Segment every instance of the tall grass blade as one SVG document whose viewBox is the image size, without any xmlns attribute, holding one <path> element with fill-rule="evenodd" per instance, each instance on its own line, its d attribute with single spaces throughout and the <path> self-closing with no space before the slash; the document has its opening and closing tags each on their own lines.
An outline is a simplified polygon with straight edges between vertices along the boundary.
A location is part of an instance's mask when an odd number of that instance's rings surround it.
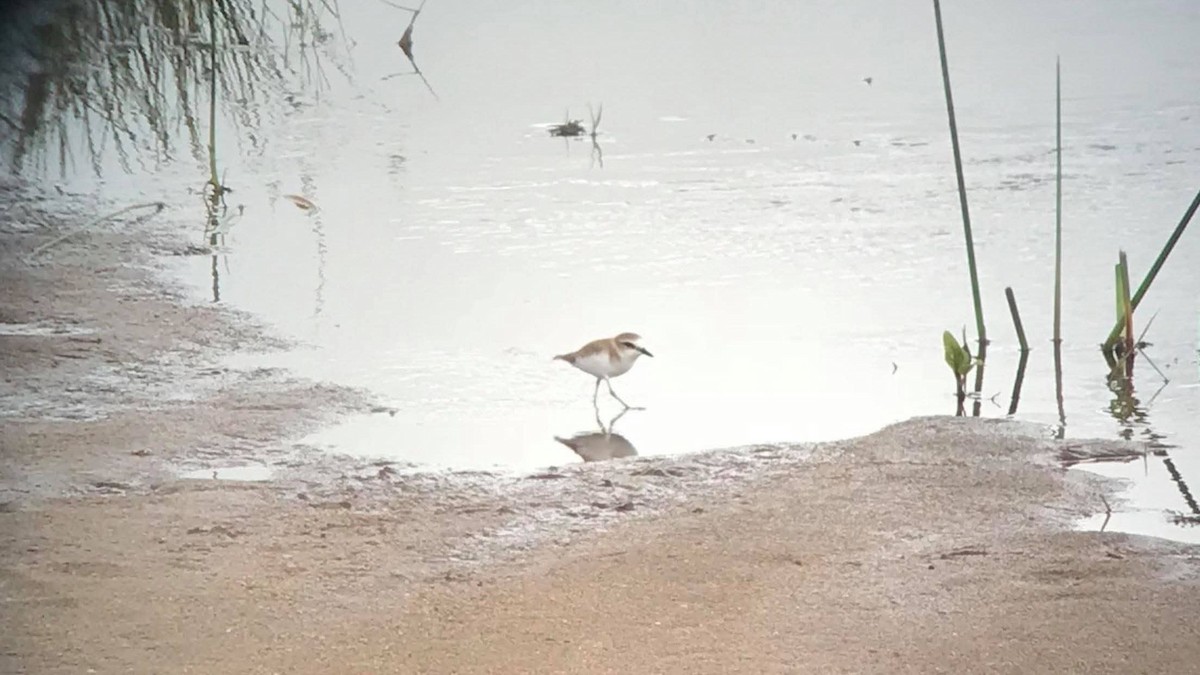
<svg viewBox="0 0 1200 675">
<path fill-rule="evenodd" d="M 1066 424 L 1063 392 L 1061 314 L 1062 240 L 1062 144 L 1061 121 L 1061 60 L 1056 57 L 1056 210 L 1054 302 L 1053 315 L 1053 353 L 1055 380 L 1055 392 L 1059 423 L 1056 436 L 1060 439 L 1064 438 Z"/>
<path fill-rule="evenodd" d="M 1054 292 L 1053 325 L 1053 340 L 1056 344 L 1061 342 L 1061 287 L 1062 265 L 1062 145 L 1061 122 L 1061 73 L 1060 62 L 1056 57 L 1056 217 L 1055 240 L 1055 269 Z"/>
<path fill-rule="evenodd" d="M 956 176 L 963 222 L 964 234 L 979 344 L 978 359 L 975 382 L 975 394 L 981 394 L 982 390 L 988 341 L 985 328 L 970 218 L 955 115 L 945 45 L 944 32 L 939 0 L 933 0 L 941 65 Z M 981 400 L 977 398 L 973 412 L 976 417 L 981 414 Z"/>
<path fill-rule="evenodd" d="M 1119 262 L 1118 266 L 1120 297 L 1120 309 L 1124 324 L 1125 345 L 1123 356 L 1127 377 L 1132 377 L 1132 371 L 1134 356 L 1133 309 L 1130 294 L 1130 284 L 1128 270 L 1128 263 L 1126 253 L 1122 249 L 1119 253 Z"/>
<path fill-rule="evenodd" d="M 969 269 L 980 349 L 980 359 L 983 358 L 987 341 L 981 299 L 966 190 L 949 75 L 942 19 L 939 0 L 933 0 L 942 73 L 954 162 L 961 208 Z M 981 380 L 981 371 L 976 377 Z"/>
</svg>

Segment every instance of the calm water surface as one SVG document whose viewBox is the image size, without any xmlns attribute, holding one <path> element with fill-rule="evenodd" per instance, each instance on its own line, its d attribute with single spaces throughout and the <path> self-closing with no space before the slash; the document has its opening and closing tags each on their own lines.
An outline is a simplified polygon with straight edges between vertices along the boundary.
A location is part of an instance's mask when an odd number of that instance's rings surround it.
<svg viewBox="0 0 1200 675">
<path fill-rule="evenodd" d="M 218 255 L 182 258 L 176 270 L 202 301 L 219 301 L 257 314 L 304 346 L 286 353 L 238 356 L 238 366 L 279 365 L 310 377 L 369 388 L 397 412 L 359 416 L 308 439 L 332 451 L 405 460 L 417 466 L 517 470 L 580 461 L 553 437 L 597 431 L 589 377 L 549 358 L 596 337 L 636 330 L 654 355 L 613 383 L 621 396 L 648 409 L 623 415 L 614 428 L 644 456 L 764 442 L 828 440 L 863 434 L 911 416 L 954 413 L 953 381 L 942 359 L 941 332 L 974 325 L 932 14 L 929 2 L 493 2 L 430 0 L 413 25 L 414 55 L 434 93 L 427 88 L 396 45 L 411 15 L 376 0 L 341 1 L 339 18 L 322 10 L 287 29 L 262 21 L 288 77 L 272 79 L 247 66 L 242 88 L 223 96 L 216 144 L 229 204 L 246 207 Z M 1200 6 L 1190 2 L 972 2 L 947 3 L 944 16 L 990 345 L 979 414 L 1001 418 L 1009 412 L 1019 351 L 1002 291 L 1014 288 L 1032 348 L 1016 415 L 1071 438 L 1130 438 L 1149 441 L 1160 455 L 1094 470 L 1132 480 L 1131 504 L 1108 527 L 1200 541 L 1200 528 L 1173 527 L 1164 512 L 1200 513 L 1186 486 L 1200 479 L 1200 246 L 1193 231 L 1184 236 L 1138 312 L 1141 327 L 1154 315 L 1147 352 L 1170 381 L 1139 360 L 1133 402 L 1111 392 L 1098 346 L 1113 323 L 1112 267 L 1123 248 L 1139 281 L 1200 186 Z M 85 129 L 70 115 L 65 126 L 78 158 L 65 166 L 55 145 L 24 162 L 69 191 L 95 191 L 118 200 L 167 199 L 203 242 L 204 206 L 196 191 L 208 176 L 206 88 L 196 85 L 193 115 L 162 86 L 172 124 L 123 163 L 111 143 L 88 154 Z M 1054 62 L 1064 61 L 1064 427 L 1057 412 L 1050 342 L 1054 230 Z M 604 106 L 597 140 L 551 138 L 545 127 L 571 116 L 591 126 L 587 105 Z M 283 194 L 300 194 L 320 206 L 315 213 L 296 208 Z M 619 411 L 603 400 L 602 424 Z M 230 46 L 231 59 L 258 46 Z"/>
</svg>

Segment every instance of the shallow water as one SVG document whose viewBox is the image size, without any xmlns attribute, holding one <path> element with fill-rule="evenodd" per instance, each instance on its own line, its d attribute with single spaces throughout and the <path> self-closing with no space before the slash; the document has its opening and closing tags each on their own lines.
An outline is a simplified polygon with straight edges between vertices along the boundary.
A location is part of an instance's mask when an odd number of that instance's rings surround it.
<svg viewBox="0 0 1200 675">
<path fill-rule="evenodd" d="M 287 30 L 264 23 L 286 78 L 244 66 L 240 85 L 224 96 L 217 124 L 219 171 L 245 213 L 226 235 L 218 256 L 182 257 L 176 272 L 201 298 L 252 311 L 305 346 L 283 354 L 237 356 L 241 366 L 282 365 L 312 377 L 369 388 L 397 412 L 357 417 L 307 439 L 337 452 L 397 459 L 428 467 L 518 470 L 581 460 L 554 438 L 598 431 L 619 411 L 606 400 L 598 421 L 591 405 L 592 380 L 549 357 L 600 336 L 635 330 L 654 354 L 613 383 L 622 397 L 648 409 L 624 415 L 613 428 L 642 456 L 763 442 L 827 440 L 862 434 L 911 416 L 954 413 L 953 382 L 942 359 L 941 332 L 974 325 L 931 8 L 927 2 L 690 3 L 685 10 L 637 3 L 430 1 L 414 24 L 414 55 L 435 94 L 412 71 L 396 44 L 410 15 L 378 1 L 338 4 L 340 19 L 320 10 Z M 1166 386 L 1144 360 L 1137 364 L 1134 402 L 1112 393 L 1098 348 L 1113 321 L 1112 267 L 1123 247 L 1137 284 L 1196 192 L 1200 172 L 1200 5 L 1190 2 L 1055 4 L 977 0 L 943 8 L 990 345 L 979 413 L 997 418 L 1009 413 L 1018 349 L 1002 291 L 1013 286 L 1032 348 L 1016 415 L 1069 437 L 1125 437 L 1149 441 L 1158 452 L 1137 471 L 1102 468 L 1133 480 L 1133 509 L 1150 508 L 1155 517 L 1114 519 L 1107 527 L 1200 540 L 1200 532 L 1171 525 L 1163 511 L 1195 512 L 1186 481 L 1200 478 L 1199 248 L 1193 231 L 1183 237 L 1138 312 L 1139 331 L 1153 315 L 1147 353 L 1171 380 Z M 162 133 L 147 134 L 148 121 L 124 120 L 136 142 L 123 165 L 115 141 L 89 144 L 78 115 L 64 115 L 72 153 L 62 154 L 49 131 L 20 164 L 70 192 L 97 191 L 119 203 L 164 197 L 204 244 L 205 205 L 197 192 L 208 175 L 206 89 L 196 80 L 189 109 L 165 87 Z M 1050 344 L 1054 227 L 1054 58 L 1064 59 L 1064 427 L 1057 412 Z M 590 127 L 588 104 L 604 105 L 597 140 L 550 138 L 545 126 L 563 121 L 564 109 Z M 319 207 L 306 212 L 282 197 L 299 193 Z M 230 50 L 232 61 L 263 47 L 253 42 Z"/>
</svg>

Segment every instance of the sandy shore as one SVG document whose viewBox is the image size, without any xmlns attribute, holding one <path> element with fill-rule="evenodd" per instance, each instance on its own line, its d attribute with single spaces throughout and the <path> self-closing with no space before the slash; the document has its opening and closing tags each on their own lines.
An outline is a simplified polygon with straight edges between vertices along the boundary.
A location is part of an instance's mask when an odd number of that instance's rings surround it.
<svg viewBox="0 0 1200 675">
<path fill-rule="evenodd" d="M 372 409 L 364 393 L 291 378 L 285 371 L 229 371 L 217 361 L 223 352 L 280 346 L 248 317 L 191 302 L 158 280 L 157 268 L 193 244 L 166 213 L 135 226 L 117 223 L 78 233 L 28 261 L 32 251 L 85 221 L 11 185 L 0 187 L 1 304 L 4 420 L 0 453 L 0 673 L 650 673 L 813 672 L 1200 673 L 1200 549 L 1160 540 L 1071 530 L 1071 523 L 1116 501 L 1109 484 L 1060 467 L 1058 456 L 1129 451 L 1114 443 L 1056 443 L 1028 425 L 930 417 L 907 421 L 864 438 L 829 444 L 763 447 L 569 466 L 515 479 L 484 474 L 412 475 L 392 466 L 318 454 L 297 444 L 303 433 L 347 413 Z M 233 464 L 250 459 L 271 464 L 277 478 L 259 483 L 180 479 L 180 469 Z"/>
</svg>

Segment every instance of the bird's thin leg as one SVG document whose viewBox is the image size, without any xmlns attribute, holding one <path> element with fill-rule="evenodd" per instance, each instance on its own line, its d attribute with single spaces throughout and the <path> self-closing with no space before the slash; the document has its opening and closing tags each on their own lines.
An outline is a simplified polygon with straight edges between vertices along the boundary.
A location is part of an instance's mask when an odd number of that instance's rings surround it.
<svg viewBox="0 0 1200 675">
<path fill-rule="evenodd" d="M 625 408 L 609 421 L 607 429 L 605 433 L 607 434 L 611 434 L 615 427 L 615 424 L 626 414 L 633 408 Z"/>
<path fill-rule="evenodd" d="M 627 403 L 616 394 L 611 385 L 611 381 L 606 377 L 604 380 L 607 386 L 611 396 L 624 406 L 627 409 L 638 409 L 640 408 L 635 408 Z"/>
<path fill-rule="evenodd" d="M 597 377 L 596 380 L 593 397 L 593 403 L 594 407 L 598 410 L 598 394 L 601 378 Z"/>
</svg>

